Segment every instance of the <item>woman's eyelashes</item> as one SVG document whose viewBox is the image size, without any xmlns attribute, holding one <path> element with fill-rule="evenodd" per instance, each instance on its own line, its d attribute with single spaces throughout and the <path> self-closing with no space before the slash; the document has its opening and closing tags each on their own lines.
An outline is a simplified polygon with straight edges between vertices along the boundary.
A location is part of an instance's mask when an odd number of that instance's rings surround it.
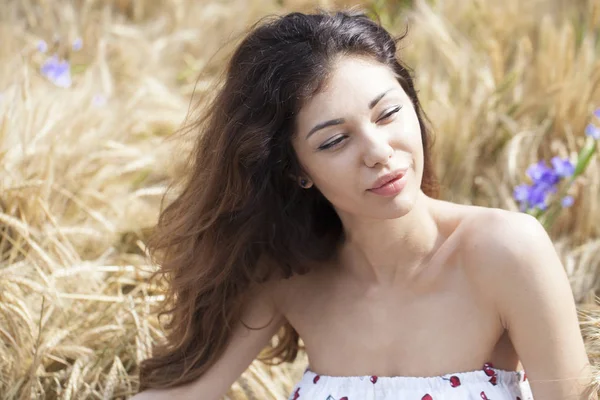
<svg viewBox="0 0 600 400">
<path fill-rule="evenodd" d="M 383 119 L 385 119 L 398 112 L 402 107 L 401 105 L 397 105 L 391 109 L 378 120 L 377 122 Z"/>
<path fill-rule="evenodd" d="M 343 141 L 347 136 L 348 135 L 341 135 L 335 139 L 324 144 L 319 147 L 318 150 L 324 150 L 332 148 Z M 390 109 L 379 118 L 376 122 L 377 122 L 388 119 L 393 115 L 400 111 L 402 107 L 401 105 L 398 105 Z"/>
</svg>

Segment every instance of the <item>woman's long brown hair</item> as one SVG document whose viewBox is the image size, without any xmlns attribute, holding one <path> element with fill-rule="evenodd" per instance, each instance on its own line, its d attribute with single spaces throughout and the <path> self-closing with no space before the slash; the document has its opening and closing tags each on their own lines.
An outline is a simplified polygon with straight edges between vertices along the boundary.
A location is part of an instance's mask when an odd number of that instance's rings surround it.
<svg viewBox="0 0 600 400">
<path fill-rule="evenodd" d="M 335 58 L 341 55 L 353 55 L 375 59 L 391 68 L 414 105 L 421 128 L 425 162 L 421 187 L 427 195 L 437 197 L 438 188 L 430 156 L 431 140 L 409 70 L 398 60 L 396 45 L 404 36 L 394 38 L 379 24 L 360 11 L 342 11 L 331 13 L 322 11 L 314 14 L 292 13 L 259 21 L 236 49 L 228 63 L 223 83 L 200 118 L 193 125 L 197 138 L 191 158 L 191 168 L 180 195 L 162 211 L 148 244 L 149 253 L 160 268 L 157 272 L 169 282 L 164 305 L 159 315 L 171 317 L 165 327 L 167 343 L 155 346 L 152 357 L 140 363 L 140 389 L 172 387 L 193 381 L 203 375 L 222 354 L 235 322 L 239 321 L 241 300 L 253 285 L 264 282 L 274 276 L 286 277 L 307 272 L 307 265 L 330 259 L 343 237 L 343 227 L 333 207 L 315 186 L 307 190 L 300 187 L 295 179 L 302 171 L 291 144 L 296 115 L 303 103 L 318 91 L 327 77 Z M 278 334 L 279 340 L 264 361 L 277 359 L 281 362 L 293 362 L 299 349 L 299 334 L 287 322 Z"/>
</svg>

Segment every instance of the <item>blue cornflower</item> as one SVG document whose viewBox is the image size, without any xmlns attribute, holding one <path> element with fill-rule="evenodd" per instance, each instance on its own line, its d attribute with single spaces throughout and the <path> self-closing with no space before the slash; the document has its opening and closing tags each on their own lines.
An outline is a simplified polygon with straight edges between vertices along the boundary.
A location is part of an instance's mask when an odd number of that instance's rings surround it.
<svg viewBox="0 0 600 400">
<path fill-rule="evenodd" d="M 531 208 L 538 208 L 544 211 L 547 207 L 546 200 L 551 191 L 551 187 L 541 184 L 543 185 L 534 185 L 529 192 L 528 203 Z"/>
<path fill-rule="evenodd" d="M 595 139 L 596 140 L 600 140 L 600 128 L 592 124 L 588 124 L 585 130 L 585 134 Z"/>
<path fill-rule="evenodd" d="M 597 144 L 593 139 L 592 141 L 586 140 L 586 143 L 577 156 L 577 161 L 575 166 L 568 158 L 553 157 L 551 160 L 552 167 L 550 168 L 543 159 L 538 162 L 529 166 L 526 172 L 532 181 L 531 185 L 523 184 L 516 186 L 513 191 L 513 197 L 519 204 L 521 212 L 536 209 L 543 211 L 547 209 L 549 205 L 547 201 L 550 194 L 556 194 L 558 191 L 558 183 L 565 178 L 571 177 L 567 184 L 566 189 L 574 182 L 572 177 L 578 176 L 584 171 L 597 148 Z M 596 140 L 600 140 L 600 128 L 591 122 L 585 129 L 585 134 Z M 560 205 L 564 208 L 571 207 L 574 203 L 574 198 L 568 194 L 560 199 Z M 544 220 L 544 224 L 550 226 L 555 215 L 551 214 L 548 220 Z M 600 119 L 600 107 L 593 112 L 596 118 Z M 537 217 L 542 213 L 536 213 Z"/>
<path fill-rule="evenodd" d="M 76 38 L 78 39 L 75 39 L 72 45 L 73 52 L 74 51 L 78 51 L 82 49 L 83 43 L 82 39 L 80 38 Z"/>
<path fill-rule="evenodd" d="M 545 161 L 543 159 L 537 163 L 532 165 L 528 168 L 526 172 L 528 176 L 532 179 L 534 185 L 543 185 L 550 186 L 554 185 L 559 182 L 560 178 L 556 172 L 552 169 L 547 166 Z"/>
<path fill-rule="evenodd" d="M 561 200 L 561 204 L 563 208 L 567 208 L 572 206 L 574 203 L 574 198 L 571 196 L 566 196 Z"/>
<path fill-rule="evenodd" d="M 57 86 L 65 88 L 70 87 L 72 83 L 70 69 L 70 63 L 66 60 L 59 60 L 58 55 L 54 55 L 47 59 L 41 67 L 41 72 L 43 76 L 44 76 Z"/>
<path fill-rule="evenodd" d="M 562 159 L 557 156 L 551 159 L 551 162 L 554 168 L 554 172 L 560 177 L 569 177 L 573 175 L 575 171 L 574 165 L 570 162 L 568 158 Z"/>
<path fill-rule="evenodd" d="M 519 203 L 521 211 L 525 211 L 530 208 L 538 208 L 544 210 L 547 206 L 546 201 L 549 194 L 557 192 L 556 186 L 549 186 L 543 183 L 530 185 L 524 184 L 519 185 L 514 188 L 513 195 L 514 199 Z"/>
<path fill-rule="evenodd" d="M 48 45 L 47 44 L 44 40 L 39 40 L 37 46 L 36 46 L 38 51 L 42 53 L 46 53 L 48 49 Z"/>
<path fill-rule="evenodd" d="M 517 185 L 514 189 L 513 195 L 514 199 L 520 202 L 526 202 L 529 197 L 529 193 L 532 187 L 526 184 Z"/>
<path fill-rule="evenodd" d="M 520 204 L 520 211 L 526 211 L 528 207 L 528 201 L 530 192 L 532 187 L 526 184 L 522 184 L 515 187 L 513 192 L 513 196 L 516 201 Z"/>
<path fill-rule="evenodd" d="M 538 162 L 529 166 L 526 173 L 532 180 L 532 185 L 522 184 L 515 187 L 513 193 L 514 199 L 519 202 L 521 211 L 536 208 L 543 210 L 547 209 L 547 199 L 550 194 L 557 192 L 557 184 L 562 177 L 571 176 L 574 172 L 574 167 L 568 159 L 562 159 L 559 157 L 553 157 L 552 162 L 554 169 L 549 167 L 544 160 Z"/>
</svg>

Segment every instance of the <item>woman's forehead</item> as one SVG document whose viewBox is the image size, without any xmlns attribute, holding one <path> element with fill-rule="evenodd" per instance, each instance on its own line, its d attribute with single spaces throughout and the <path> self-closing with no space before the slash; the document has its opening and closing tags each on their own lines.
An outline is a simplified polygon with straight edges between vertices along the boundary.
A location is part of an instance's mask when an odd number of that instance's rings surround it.
<svg viewBox="0 0 600 400">
<path fill-rule="evenodd" d="M 323 106 L 327 106 L 330 103 L 338 101 L 351 100 L 356 97 L 361 97 L 370 98 L 384 91 L 392 88 L 402 90 L 393 71 L 386 65 L 375 61 L 354 57 L 344 57 L 336 62 L 326 80 L 324 80 L 317 91 L 303 102 L 303 108 L 314 108 L 319 109 Z"/>
</svg>

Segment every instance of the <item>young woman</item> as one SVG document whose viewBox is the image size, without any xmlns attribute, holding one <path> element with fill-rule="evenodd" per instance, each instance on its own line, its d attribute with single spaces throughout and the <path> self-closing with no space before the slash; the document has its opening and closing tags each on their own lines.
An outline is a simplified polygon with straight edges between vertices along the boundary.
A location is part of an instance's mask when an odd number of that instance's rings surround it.
<svg viewBox="0 0 600 400">
<path fill-rule="evenodd" d="M 444 399 L 468 400 L 585 399 L 590 373 L 569 281 L 547 234 L 534 217 L 502 210 L 455 204 L 440 200 L 431 159 L 431 139 L 410 73 L 397 57 L 397 39 L 362 13 L 351 11 L 313 14 L 292 13 L 256 25 L 232 55 L 223 84 L 198 125 L 198 136 L 189 176 L 180 195 L 162 213 L 149 247 L 169 281 L 168 342 L 141 364 L 139 398 L 218 400 L 278 333 L 278 340 L 268 357 L 293 362 L 302 337 L 310 366 L 290 393 L 289 400 Z"/>
</svg>

